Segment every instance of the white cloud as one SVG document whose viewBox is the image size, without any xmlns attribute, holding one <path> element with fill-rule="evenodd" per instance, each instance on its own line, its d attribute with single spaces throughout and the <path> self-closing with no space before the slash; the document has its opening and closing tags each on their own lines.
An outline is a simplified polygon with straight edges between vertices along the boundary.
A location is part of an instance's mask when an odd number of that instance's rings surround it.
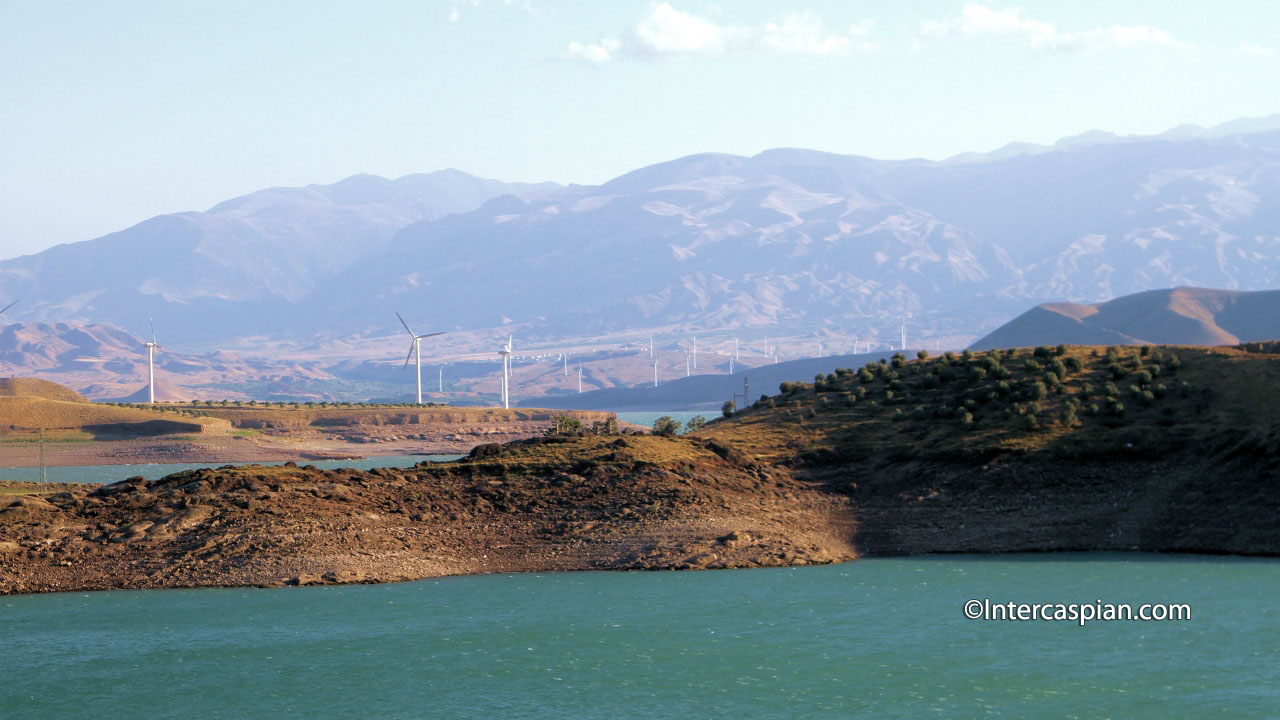
<svg viewBox="0 0 1280 720">
<path fill-rule="evenodd" d="M 1236 54 L 1251 58 L 1272 59 L 1276 58 L 1278 54 L 1276 50 L 1250 43 L 1240 43 L 1235 48 Z"/>
<path fill-rule="evenodd" d="M 758 27 L 723 25 L 705 17 L 677 9 L 668 2 L 660 2 L 651 6 L 647 14 L 635 22 L 619 37 L 604 37 L 594 43 L 570 42 L 566 55 L 569 59 L 599 64 L 623 57 L 642 58 L 681 57 L 719 54 L 736 51 L 756 51 L 787 55 L 801 54 L 825 56 L 843 55 L 852 52 L 872 52 L 880 48 L 877 44 L 866 39 L 872 26 L 871 21 L 863 21 L 843 33 L 828 33 L 819 17 L 810 12 L 792 12 L 769 21 Z"/>
<path fill-rule="evenodd" d="M 1143 48 L 1164 48 L 1190 51 L 1194 46 L 1174 38 L 1162 29 L 1150 26 L 1118 26 L 1100 27 L 1077 32 L 1065 32 L 1050 23 L 1025 17 L 1020 9 L 997 10 L 975 3 L 964 5 L 959 16 L 948 20 L 928 21 L 922 24 L 920 36 L 925 38 L 995 36 L 1021 39 L 1027 48 L 1036 51 L 1066 52 L 1071 51 L 1133 50 Z"/>
<path fill-rule="evenodd" d="M 615 38 L 601 38 L 598 42 L 585 44 L 571 41 L 567 53 L 569 59 L 596 64 L 604 63 L 612 60 L 620 48 L 620 44 Z"/>
<path fill-rule="evenodd" d="M 665 1 L 653 6 L 648 16 L 635 23 L 630 33 L 635 47 L 645 52 L 657 55 L 686 55 L 704 53 L 714 53 L 723 51 L 732 31 L 721 27 L 706 19 L 676 9 Z"/>
</svg>

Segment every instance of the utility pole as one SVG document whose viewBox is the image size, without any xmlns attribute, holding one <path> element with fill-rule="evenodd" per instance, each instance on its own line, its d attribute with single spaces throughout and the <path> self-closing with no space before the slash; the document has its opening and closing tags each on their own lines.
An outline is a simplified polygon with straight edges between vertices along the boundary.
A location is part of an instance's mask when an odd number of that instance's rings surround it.
<svg viewBox="0 0 1280 720">
<path fill-rule="evenodd" d="M 741 395 L 742 399 L 742 404 L 739 406 L 737 402 L 739 395 L 734 392 L 732 401 L 736 407 L 741 408 L 747 408 L 749 401 L 749 379 L 744 376 L 744 390 Z"/>
</svg>

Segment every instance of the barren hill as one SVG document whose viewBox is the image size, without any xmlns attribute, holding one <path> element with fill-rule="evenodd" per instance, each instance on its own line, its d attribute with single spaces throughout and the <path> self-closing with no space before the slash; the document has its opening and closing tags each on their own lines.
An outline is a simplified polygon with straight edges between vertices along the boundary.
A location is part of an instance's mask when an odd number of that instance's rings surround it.
<svg viewBox="0 0 1280 720">
<path fill-rule="evenodd" d="M 1280 338 L 1280 291 L 1245 292 L 1188 287 L 1178 287 L 1133 294 L 1098 304 L 1046 303 L 1028 311 L 974 343 L 973 349 L 1066 344 L 1150 344 L 1229 345 Z"/>
<path fill-rule="evenodd" d="M 0 378 L 0 397 L 33 397 L 66 402 L 88 403 L 88 399 L 71 389 L 50 381 L 36 378 Z"/>
</svg>

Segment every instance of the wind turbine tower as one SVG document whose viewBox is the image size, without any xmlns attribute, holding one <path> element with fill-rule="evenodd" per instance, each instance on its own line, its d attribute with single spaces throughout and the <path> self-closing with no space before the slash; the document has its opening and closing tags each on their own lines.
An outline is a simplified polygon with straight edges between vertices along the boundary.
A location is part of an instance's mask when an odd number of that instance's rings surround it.
<svg viewBox="0 0 1280 720">
<path fill-rule="evenodd" d="M 443 394 L 443 366 L 438 367 L 438 392 Z"/>
<path fill-rule="evenodd" d="M 578 378 L 578 391 L 580 395 L 583 392 L 582 385 L 582 369 L 581 364 L 577 370 Z"/>
<path fill-rule="evenodd" d="M 149 404 L 155 404 L 154 351 L 160 347 L 156 339 L 154 324 L 153 320 L 149 316 L 149 322 L 152 332 L 152 341 L 145 343 L 148 350 L 148 390 Z"/>
<path fill-rule="evenodd" d="M 419 335 L 414 332 L 400 314 L 396 312 L 397 317 L 411 337 L 411 346 L 405 360 L 404 367 L 407 367 L 410 357 L 414 358 L 416 367 L 416 378 L 417 404 L 422 405 L 422 384 L 421 371 L 420 340 L 424 338 L 444 334 L 444 331 Z"/>
<path fill-rule="evenodd" d="M 689 355 L 686 355 L 686 377 L 690 377 L 690 360 Z"/>
<path fill-rule="evenodd" d="M 657 387 L 658 385 L 658 362 L 655 358 L 654 365 L 654 386 Z"/>
<path fill-rule="evenodd" d="M 901 351 L 905 354 L 907 347 L 906 324 L 906 318 L 912 317 L 909 313 L 903 317 L 901 323 L 900 337 L 901 345 Z"/>
<path fill-rule="evenodd" d="M 502 374 L 501 393 L 504 409 L 509 409 L 510 360 L 512 352 L 513 338 L 509 335 L 508 343 L 502 347 L 499 351 L 502 361 Z"/>
<path fill-rule="evenodd" d="M 739 357 L 739 342 L 737 338 L 734 338 L 734 353 L 733 357 L 736 361 Z"/>
<path fill-rule="evenodd" d="M 654 357 L 654 339 L 651 333 L 649 341 L 649 354 L 651 358 Z"/>
</svg>

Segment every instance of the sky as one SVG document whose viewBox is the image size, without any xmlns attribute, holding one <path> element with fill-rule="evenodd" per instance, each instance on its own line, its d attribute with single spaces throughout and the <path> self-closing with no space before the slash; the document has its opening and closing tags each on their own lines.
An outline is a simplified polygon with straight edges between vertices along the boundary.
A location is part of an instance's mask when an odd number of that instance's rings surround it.
<svg viewBox="0 0 1280 720">
<path fill-rule="evenodd" d="M 501 180 L 595 184 L 641 166 L 703 151 L 751 155 L 772 147 L 799 147 L 884 158 L 941 158 L 967 151 L 989 151 L 1012 141 L 1047 143 L 1091 129 L 1150 135 L 1184 123 L 1204 125 L 1280 112 L 1280 2 L 1257 0 L 1212 4 L 1202 0 L 1030 2 L 783 2 L 471 0 L 332 2 L 16 2 L 0 2 L 0 259 L 101 236 L 162 213 L 195 210 L 265 187 L 331 183 L 359 172 L 394 177 L 450 167 Z"/>
</svg>

